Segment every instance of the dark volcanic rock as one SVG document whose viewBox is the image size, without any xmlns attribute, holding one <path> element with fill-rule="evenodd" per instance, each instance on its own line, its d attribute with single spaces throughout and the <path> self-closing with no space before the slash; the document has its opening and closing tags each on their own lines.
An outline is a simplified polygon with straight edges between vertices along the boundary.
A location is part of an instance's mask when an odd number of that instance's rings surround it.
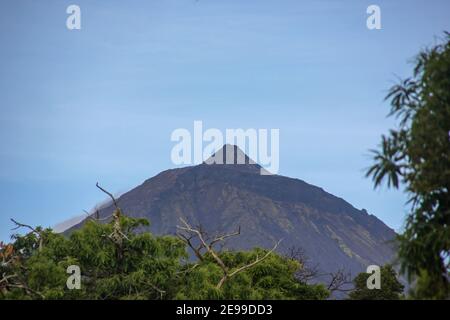
<svg viewBox="0 0 450 320">
<path fill-rule="evenodd" d="M 319 263 L 321 271 L 330 272 L 343 267 L 354 275 L 364 270 L 368 264 L 382 265 L 393 260 L 394 254 L 391 241 L 395 236 L 395 232 L 374 216 L 355 208 L 347 202 L 301 180 L 277 175 L 260 175 L 260 165 L 254 164 L 246 157 L 246 164 L 206 164 L 164 171 L 123 195 L 119 199 L 119 205 L 127 215 L 134 217 L 144 217 L 150 220 L 150 231 L 157 235 L 174 234 L 180 217 L 183 217 L 194 225 L 201 224 L 204 229 L 213 233 L 229 232 L 241 227 L 241 236 L 230 239 L 227 243 L 227 248 L 248 249 L 256 246 L 271 248 L 277 240 L 283 239 L 281 250 L 293 246 L 302 247 L 313 263 Z M 113 209 L 112 205 L 106 205 L 100 211 L 100 217 L 110 216 Z M 79 224 L 67 232 L 79 227 Z"/>
</svg>

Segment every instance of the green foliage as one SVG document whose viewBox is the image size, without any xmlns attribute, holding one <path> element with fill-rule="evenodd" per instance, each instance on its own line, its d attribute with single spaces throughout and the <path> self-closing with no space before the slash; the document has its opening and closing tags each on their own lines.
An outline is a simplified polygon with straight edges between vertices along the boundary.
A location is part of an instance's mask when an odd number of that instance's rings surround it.
<svg viewBox="0 0 450 320">
<path fill-rule="evenodd" d="M 399 236 L 399 256 L 402 269 L 411 280 L 425 276 L 424 281 L 417 281 L 423 285 L 417 288 L 416 295 L 422 297 L 433 298 L 436 291 L 442 297 L 450 294 L 450 176 L 450 34 L 447 32 L 443 43 L 420 53 L 417 58 L 413 77 L 405 80 L 392 88 L 386 99 L 391 99 L 391 116 L 395 116 L 400 121 L 397 129 L 391 130 L 388 136 L 383 136 L 380 151 L 374 151 L 374 164 L 367 172 L 367 176 L 372 176 L 376 188 L 386 178 L 388 185 L 398 188 L 402 182 L 410 196 L 411 212 L 407 218 L 404 233 Z M 427 283 L 428 288 L 422 284 Z"/>
<path fill-rule="evenodd" d="M 443 285 L 442 282 L 436 281 L 430 276 L 426 270 L 421 270 L 416 279 L 414 287 L 410 290 L 409 294 L 409 298 L 414 299 L 423 299 L 427 300 L 434 299 L 432 300 L 439 299 L 439 300 L 448 298 L 448 292 L 446 286 Z"/>
<path fill-rule="evenodd" d="M 113 231 L 113 224 L 101 224 L 90 220 L 79 230 L 74 232 L 69 239 L 48 230 L 40 236 L 44 239 L 44 245 L 40 251 L 37 237 L 34 232 L 24 236 L 16 236 L 13 245 L 17 258 L 0 271 L 10 275 L 16 275 L 10 280 L 13 286 L 19 284 L 19 288 L 0 291 L 0 297 L 4 298 L 87 299 L 150 299 L 171 298 L 174 294 L 172 280 L 181 267 L 181 259 L 187 256 L 184 244 L 172 237 L 154 237 L 148 233 L 137 234 L 133 231 L 141 225 L 149 225 L 146 220 L 121 217 L 121 228 L 125 240 L 120 248 L 109 238 Z M 69 275 L 66 271 L 69 265 L 79 265 L 82 275 L 82 285 L 80 290 L 69 290 L 65 284 Z"/>
<path fill-rule="evenodd" d="M 204 261 L 199 264 L 186 266 L 189 271 L 182 281 L 181 289 L 176 298 L 181 299 L 254 299 L 258 300 L 263 299 L 308 299 L 315 300 L 328 298 L 329 292 L 321 285 L 307 285 L 298 281 L 295 276 L 296 271 L 301 267 L 297 261 L 272 253 L 267 258 L 243 272 L 238 273 L 233 277 L 228 280 L 220 290 L 216 289 L 216 285 L 220 280 L 223 275 L 221 268 L 217 265 L 211 256 L 206 255 Z M 226 265 L 230 267 L 230 271 L 235 270 L 256 260 L 257 257 L 263 257 L 268 251 L 257 248 L 248 252 L 241 252 L 225 251 L 220 254 L 220 257 Z"/>
<path fill-rule="evenodd" d="M 397 300 L 401 298 L 403 292 L 404 286 L 398 281 L 396 272 L 393 269 L 391 265 L 386 265 L 380 268 L 380 289 L 367 289 L 367 279 L 369 278 L 370 274 L 364 272 L 359 274 L 355 278 L 353 282 L 355 287 L 353 291 L 349 295 L 349 299 L 354 300 Z"/>
<path fill-rule="evenodd" d="M 172 290 L 171 281 L 180 267 L 180 259 L 186 256 L 184 245 L 174 238 L 170 237 L 154 237 L 148 233 L 137 234 L 132 232 L 141 225 L 148 224 L 145 220 L 139 220 L 121 217 L 122 229 L 128 241 L 124 241 L 119 254 L 115 243 L 109 239 L 108 235 L 112 234 L 112 224 L 102 225 L 92 221 L 88 222 L 82 229 L 74 232 L 70 239 L 70 255 L 76 259 L 81 270 L 85 270 L 86 277 L 83 282 L 85 290 L 83 297 L 91 299 L 128 299 L 132 296 L 147 299 L 157 299 L 163 296 L 170 296 Z"/>
<path fill-rule="evenodd" d="M 120 241 L 112 237 L 116 226 L 115 222 L 104 224 L 93 221 L 87 221 L 82 228 L 72 233 L 69 238 L 38 228 L 24 236 L 15 235 L 13 243 L 8 245 L 0 244 L 0 273 L 0 299 L 324 299 L 329 295 L 322 285 L 307 285 L 297 281 L 294 276 L 300 267 L 299 262 L 271 253 L 266 259 L 231 278 L 218 290 L 216 287 L 224 273 L 211 256 L 205 255 L 204 259 L 196 264 L 189 262 L 185 244 L 177 238 L 168 236 L 156 237 L 147 232 L 135 233 L 136 229 L 143 225 L 148 225 L 147 220 L 130 218 L 120 215 Z M 268 252 L 260 248 L 248 252 L 226 251 L 219 253 L 231 270 L 250 263 Z M 65 284 L 70 275 L 66 271 L 69 265 L 78 265 L 81 271 L 81 290 L 69 290 Z"/>
</svg>

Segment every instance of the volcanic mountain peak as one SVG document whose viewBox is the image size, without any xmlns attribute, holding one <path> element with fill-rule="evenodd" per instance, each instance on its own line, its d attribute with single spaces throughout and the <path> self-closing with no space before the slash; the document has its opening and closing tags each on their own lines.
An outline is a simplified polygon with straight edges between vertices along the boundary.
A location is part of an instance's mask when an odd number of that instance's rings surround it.
<svg viewBox="0 0 450 320">
<path fill-rule="evenodd" d="M 241 171 L 250 173 L 266 175 L 271 175 L 268 171 L 262 167 L 251 158 L 237 146 L 229 144 L 225 144 L 222 148 L 213 154 L 213 155 L 203 162 L 203 164 L 210 165 L 226 165 L 228 168 L 232 168 Z M 256 154 L 253 156 L 256 157 Z"/>
<path fill-rule="evenodd" d="M 395 232 L 374 216 L 355 208 L 346 201 L 301 180 L 277 175 L 265 176 L 260 174 L 261 167 L 253 161 L 237 146 L 226 145 L 209 159 L 200 165 L 164 171 L 123 195 L 119 199 L 119 204 L 124 213 L 133 217 L 144 217 L 150 220 L 150 232 L 159 235 L 175 234 L 178 222 L 181 217 L 194 224 L 201 225 L 206 231 L 214 233 L 224 233 L 233 232 L 239 225 L 242 231 L 241 235 L 228 242 L 226 247 L 238 249 L 249 249 L 255 247 L 271 248 L 276 240 L 283 239 L 284 250 L 290 247 L 301 247 L 310 258 L 311 262 L 319 264 L 322 271 L 331 272 L 344 268 L 355 274 L 364 270 L 370 264 L 382 265 L 392 261 L 395 250 L 389 242 L 395 238 Z M 115 208 L 110 204 L 99 209 L 99 218 L 109 217 Z M 80 224 L 65 233 L 78 228 Z"/>
<path fill-rule="evenodd" d="M 238 146 L 229 144 L 225 144 L 221 149 L 214 153 L 211 157 L 207 159 L 204 163 L 209 164 L 257 164 L 253 160 L 244 153 Z"/>
</svg>

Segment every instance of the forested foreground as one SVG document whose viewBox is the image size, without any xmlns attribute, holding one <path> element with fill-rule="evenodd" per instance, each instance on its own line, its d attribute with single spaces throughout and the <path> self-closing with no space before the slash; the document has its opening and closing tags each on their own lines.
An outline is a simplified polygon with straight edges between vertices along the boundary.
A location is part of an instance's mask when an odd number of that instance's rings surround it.
<svg viewBox="0 0 450 320">
<path fill-rule="evenodd" d="M 134 232 L 139 226 L 148 225 L 147 220 L 130 218 L 115 212 L 117 219 L 105 224 L 92 220 L 87 222 L 80 230 L 76 231 L 67 238 L 48 229 L 34 228 L 25 236 L 15 235 L 13 243 L 2 246 L 0 256 L 2 263 L 0 269 L 2 277 L 0 287 L 0 298 L 7 299 L 326 299 L 329 293 L 323 285 L 309 285 L 296 278 L 296 273 L 301 267 L 299 262 L 267 250 L 257 249 L 248 252 L 207 250 L 199 243 L 196 262 L 190 262 L 188 258 L 188 245 L 178 237 L 170 236 L 157 237 L 147 232 L 141 233 Z M 72 280 L 67 272 L 70 266 L 78 266 L 81 273 L 81 284 L 80 289 L 75 288 L 69 289 Z M 213 246 L 223 239 L 210 239 L 207 245 Z M 187 241 L 191 241 L 190 235 L 195 235 L 188 230 L 184 230 Z"/>
<path fill-rule="evenodd" d="M 186 299 L 275 299 L 320 300 L 329 298 L 334 291 L 344 290 L 351 280 L 341 271 L 329 275 L 327 282 L 314 285 L 316 277 L 321 276 L 316 268 L 309 267 L 301 250 L 292 248 L 282 255 L 276 252 L 279 242 L 270 250 L 256 248 L 250 251 L 232 251 L 221 248 L 226 238 L 239 235 L 240 229 L 233 233 L 211 237 L 199 227 L 193 227 L 181 218 L 177 236 L 155 236 L 148 232 L 138 233 L 135 229 L 148 225 L 148 220 L 126 217 L 118 207 L 107 224 L 91 218 L 78 230 L 66 237 L 49 229 L 36 228 L 13 220 L 17 228 L 25 228 L 30 231 L 25 235 L 13 235 L 13 243 L 1 245 L 0 252 L 1 266 L 0 299 Z M 354 299 L 398 299 L 403 289 L 391 267 L 382 268 L 382 290 L 369 290 L 365 287 L 368 274 L 360 274 L 355 280 L 356 288 L 349 296 Z M 189 258 L 189 251 L 196 259 Z"/>
</svg>

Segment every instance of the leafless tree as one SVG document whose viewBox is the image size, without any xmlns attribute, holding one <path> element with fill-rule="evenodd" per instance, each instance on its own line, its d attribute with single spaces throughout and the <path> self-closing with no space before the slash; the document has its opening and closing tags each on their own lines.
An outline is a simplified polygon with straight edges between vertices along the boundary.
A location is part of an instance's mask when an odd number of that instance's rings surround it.
<svg viewBox="0 0 450 320">
<path fill-rule="evenodd" d="M 295 246 L 291 246 L 286 250 L 285 256 L 290 259 L 295 260 L 299 263 L 301 267 L 296 271 L 295 276 L 298 281 L 303 283 L 308 284 L 312 281 L 318 279 L 316 278 L 320 275 L 319 264 L 311 264 L 310 260 L 303 248 Z"/>
<path fill-rule="evenodd" d="M 344 270 L 346 269 L 342 268 L 341 268 L 336 271 L 328 274 L 329 279 L 327 289 L 331 292 L 329 293 L 340 292 L 348 292 L 352 290 L 352 280 L 351 273 Z"/>
<path fill-rule="evenodd" d="M 352 290 L 352 280 L 351 273 L 346 271 L 343 267 L 334 272 L 325 273 L 320 271 L 319 264 L 311 264 L 310 260 L 303 248 L 294 246 L 287 248 L 285 255 L 286 257 L 297 261 L 300 263 L 301 267 L 296 273 L 297 280 L 303 283 L 307 284 L 311 282 L 323 282 L 331 294 L 335 292 L 347 292 Z"/>
<path fill-rule="evenodd" d="M 127 236 L 122 232 L 121 223 L 120 219 L 122 215 L 122 211 L 118 205 L 118 201 L 115 198 L 112 193 L 109 192 L 100 186 L 98 182 L 97 181 L 96 186 L 96 187 L 109 196 L 112 200 L 115 209 L 112 215 L 113 221 L 113 232 L 108 236 L 117 246 L 121 248 L 124 240 L 129 240 Z"/>
<path fill-rule="evenodd" d="M 235 232 L 214 237 L 212 239 L 208 240 L 209 239 L 205 231 L 200 228 L 193 228 L 188 222 L 182 218 L 180 218 L 182 225 L 177 227 L 178 231 L 177 236 L 191 248 L 198 259 L 202 261 L 204 260 L 204 256 L 207 252 L 212 256 L 216 264 L 222 269 L 223 273 L 221 280 L 217 283 L 216 288 L 220 289 L 227 280 L 233 277 L 237 274 L 246 270 L 265 260 L 269 255 L 275 251 L 281 241 L 281 240 L 276 243 L 272 249 L 267 252 L 264 256 L 258 257 L 252 262 L 236 269 L 232 270 L 226 265 L 220 257 L 219 251 L 213 248 L 215 245 L 231 237 L 240 235 L 240 228 Z M 193 240 L 198 240 L 199 244 L 194 246 Z"/>
</svg>

